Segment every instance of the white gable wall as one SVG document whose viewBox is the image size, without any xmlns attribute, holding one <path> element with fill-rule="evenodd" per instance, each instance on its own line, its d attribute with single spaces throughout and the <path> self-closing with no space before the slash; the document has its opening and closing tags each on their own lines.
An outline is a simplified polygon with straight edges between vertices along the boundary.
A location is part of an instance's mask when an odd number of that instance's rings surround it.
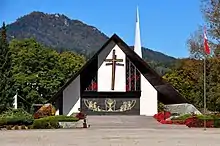
<svg viewBox="0 0 220 146">
<path fill-rule="evenodd" d="M 124 52 L 119 48 L 119 46 L 112 42 L 110 45 L 109 45 L 99 54 L 98 59 L 98 67 L 99 65 L 98 74 L 98 91 L 103 91 L 110 92 L 108 91 L 117 92 L 125 92 L 126 90 L 126 65 L 125 60 L 126 62 L 126 56 Z M 112 59 L 112 53 L 114 49 L 117 56 L 117 59 L 123 59 L 123 62 L 117 62 L 119 63 L 124 65 L 125 66 L 120 66 L 116 65 L 115 76 L 115 83 L 114 90 L 111 90 L 112 72 L 112 65 L 105 66 L 107 62 L 103 61 L 106 59 Z"/>
<path fill-rule="evenodd" d="M 143 75 L 141 75 L 141 91 L 142 89 L 140 100 L 140 115 L 151 116 L 156 115 L 158 111 L 157 107 L 158 101 L 157 103 L 158 97 L 157 99 L 158 95 L 157 90 L 155 89 Z"/>
<path fill-rule="evenodd" d="M 63 91 L 63 115 L 68 115 L 68 116 L 75 112 L 78 112 L 78 108 L 80 108 L 80 74 L 75 80 L 70 83 L 68 87 Z"/>
</svg>

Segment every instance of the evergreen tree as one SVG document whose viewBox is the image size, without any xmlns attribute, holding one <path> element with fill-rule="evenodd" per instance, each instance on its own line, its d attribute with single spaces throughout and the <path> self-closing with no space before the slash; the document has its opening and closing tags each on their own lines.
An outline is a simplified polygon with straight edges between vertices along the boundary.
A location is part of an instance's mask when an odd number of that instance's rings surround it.
<svg viewBox="0 0 220 146">
<path fill-rule="evenodd" d="M 5 110 L 6 110 L 10 107 L 12 107 L 12 101 L 13 93 L 11 92 L 12 88 L 12 84 L 11 65 L 11 54 L 9 48 L 8 41 L 7 43 L 6 27 L 4 22 L 3 25 L 1 29 L 0 42 L 0 113 Z"/>
</svg>

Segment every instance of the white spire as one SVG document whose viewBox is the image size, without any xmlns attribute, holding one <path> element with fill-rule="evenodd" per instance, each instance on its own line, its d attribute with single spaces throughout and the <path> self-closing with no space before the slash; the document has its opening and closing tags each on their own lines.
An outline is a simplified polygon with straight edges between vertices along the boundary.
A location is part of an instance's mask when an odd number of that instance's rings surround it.
<svg viewBox="0 0 220 146">
<path fill-rule="evenodd" d="M 139 17 L 139 13 L 138 8 L 137 6 L 136 19 L 136 24 L 135 37 L 135 41 L 134 50 L 142 59 L 142 52 L 141 45 L 140 30 Z"/>
</svg>

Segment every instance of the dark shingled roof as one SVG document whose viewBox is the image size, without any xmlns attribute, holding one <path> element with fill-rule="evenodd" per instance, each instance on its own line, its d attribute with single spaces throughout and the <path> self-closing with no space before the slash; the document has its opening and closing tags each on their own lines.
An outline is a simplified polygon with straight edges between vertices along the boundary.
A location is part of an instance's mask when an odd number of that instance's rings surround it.
<svg viewBox="0 0 220 146">
<path fill-rule="evenodd" d="M 141 58 L 120 38 L 115 34 L 101 47 L 101 49 L 97 51 L 97 52 L 83 67 L 66 82 L 56 94 L 52 97 L 50 101 L 52 101 L 56 100 L 63 91 L 77 76 L 81 74 L 84 69 L 92 63 L 92 62 L 105 47 L 112 41 L 116 43 L 127 56 L 133 63 L 136 67 L 149 82 L 149 83 L 155 87 L 158 92 L 158 100 L 163 103 L 166 104 L 173 104 L 188 103 L 188 101 L 176 90 L 172 87 L 172 85 L 167 82 L 158 74 Z"/>
</svg>

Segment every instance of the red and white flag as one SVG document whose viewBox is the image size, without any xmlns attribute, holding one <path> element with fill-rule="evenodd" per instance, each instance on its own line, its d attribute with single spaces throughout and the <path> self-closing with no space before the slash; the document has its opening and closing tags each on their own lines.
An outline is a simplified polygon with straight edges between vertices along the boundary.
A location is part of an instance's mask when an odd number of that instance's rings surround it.
<svg viewBox="0 0 220 146">
<path fill-rule="evenodd" d="M 206 33 L 206 29 L 204 27 L 204 50 L 206 54 L 210 54 L 210 49 L 208 43 L 208 41 Z"/>
</svg>

